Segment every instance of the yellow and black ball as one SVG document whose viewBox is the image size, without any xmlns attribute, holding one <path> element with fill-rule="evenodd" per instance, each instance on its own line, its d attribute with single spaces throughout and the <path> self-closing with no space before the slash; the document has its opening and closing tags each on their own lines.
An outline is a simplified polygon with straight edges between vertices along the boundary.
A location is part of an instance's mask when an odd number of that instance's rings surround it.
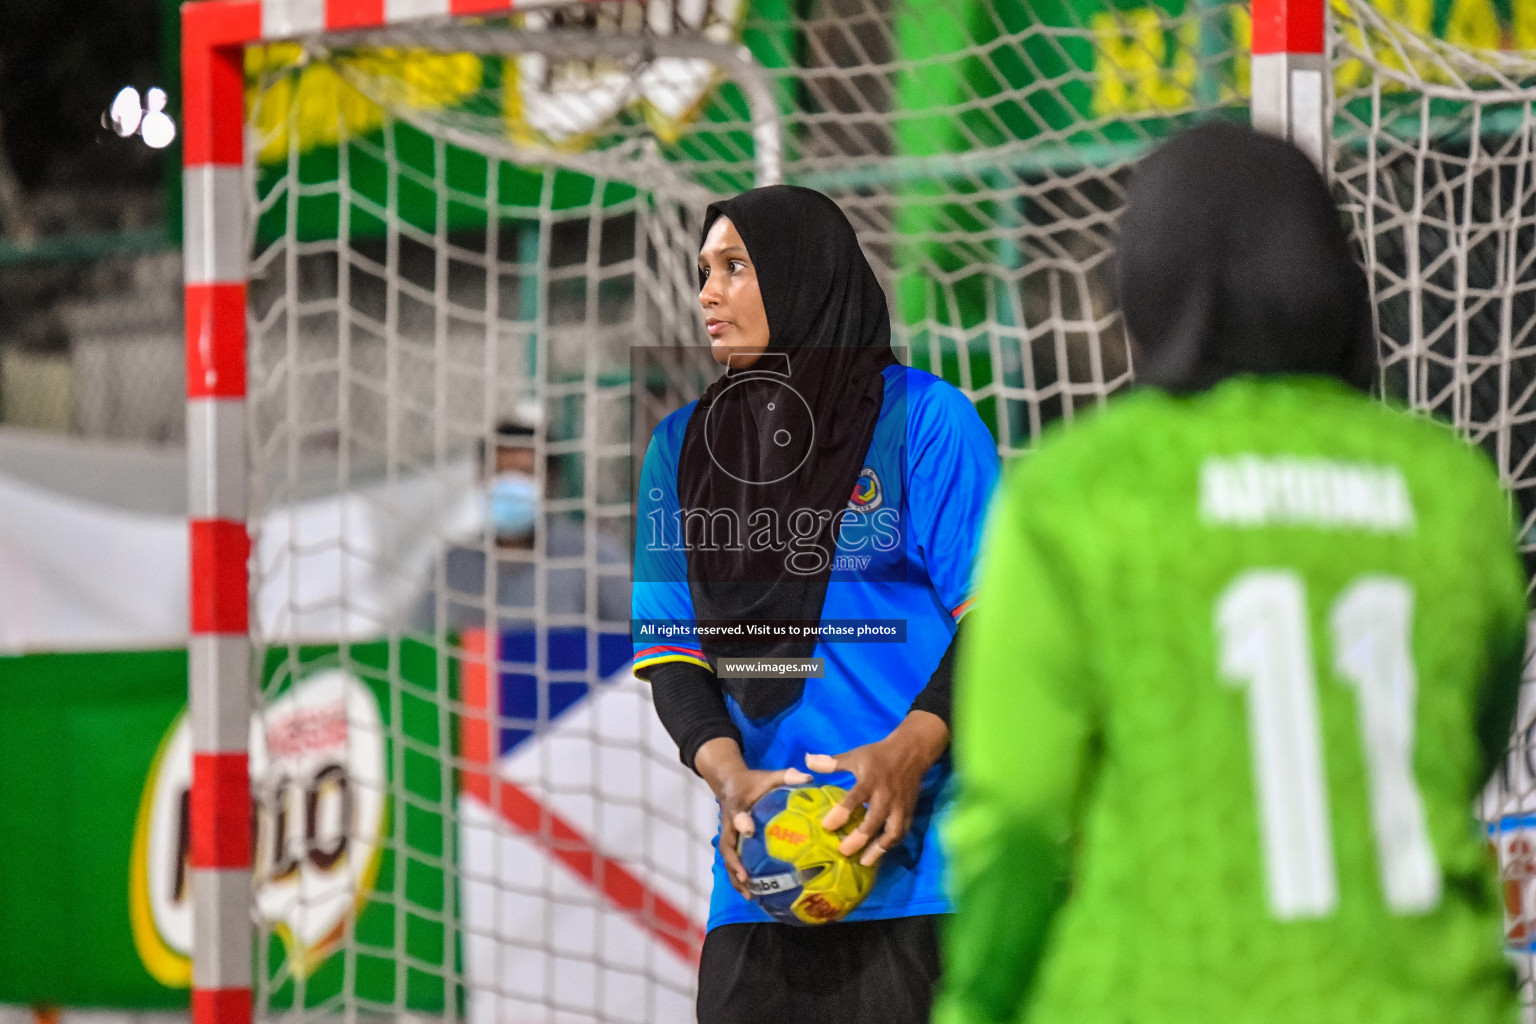
<svg viewBox="0 0 1536 1024">
<path fill-rule="evenodd" d="M 821 823 L 824 816 L 847 796 L 846 790 L 828 784 L 776 788 L 759 799 L 752 809 L 755 834 L 739 838 L 738 853 L 750 876 L 748 884 L 754 899 L 775 920 L 792 925 L 817 925 L 841 920 L 854 910 L 871 891 L 879 866 L 866 866 L 838 851 L 840 841 L 861 823 L 864 812 L 860 807 L 839 830 L 827 830 Z"/>
</svg>

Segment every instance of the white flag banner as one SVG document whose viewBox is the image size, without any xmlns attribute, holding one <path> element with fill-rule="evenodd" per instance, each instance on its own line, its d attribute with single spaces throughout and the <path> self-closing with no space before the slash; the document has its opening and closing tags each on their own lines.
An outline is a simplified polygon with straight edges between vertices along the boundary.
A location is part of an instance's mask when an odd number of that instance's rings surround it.
<svg viewBox="0 0 1536 1024">
<path fill-rule="evenodd" d="M 0 432 L 0 639 L 0 653 L 143 649 L 185 645 L 188 634 L 188 538 L 184 452 L 148 452 L 138 447 Z M 315 639 L 327 642 L 376 638 L 405 618 L 423 594 L 436 552 L 482 531 L 485 506 L 467 459 L 446 471 L 354 484 L 344 495 L 322 494 L 279 506 L 253 526 L 256 628 L 262 640 Z"/>
<path fill-rule="evenodd" d="M 86 649 L 120 649 L 183 645 L 186 641 L 188 618 L 187 580 L 188 540 L 186 517 L 147 514 L 87 501 L 0 475 L 0 608 L 0 652 L 9 654 Z"/>
<path fill-rule="evenodd" d="M 469 1024 L 494 1024 L 549 1019 L 563 1022 L 692 1020 L 696 964 L 693 960 L 706 917 L 718 810 L 706 785 L 678 761 L 677 749 L 652 710 L 649 687 L 625 669 L 538 735 L 518 745 L 499 765 L 499 778 L 513 788 L 491 798 L 498 808 L 466 794 L 459 799 L 466 970 L 470 991 Z M 544 1016 L 552 1005 L 561 1009 L 554 1018 Z"/>
</svg>

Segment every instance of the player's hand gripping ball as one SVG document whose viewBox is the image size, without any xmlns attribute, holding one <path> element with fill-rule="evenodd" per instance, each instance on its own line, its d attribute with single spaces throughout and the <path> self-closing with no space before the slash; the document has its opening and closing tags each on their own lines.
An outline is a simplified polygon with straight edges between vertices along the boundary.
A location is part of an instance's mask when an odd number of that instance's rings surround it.
<svg viewBox="0 0 1536 1024">
<path fill-rule="evenodd" d="M 760 798 L 752 808 L 754 835 L 739 837 L 738 854 L 749 875 L 748 886 L 756 902 L 777 921 L 794 925 L 817 925 L 841 920 L 861 903 L 873 886 L 879 865 L 866 866 L 838 851 L 840 841 L 861 823 L 865 811 L 860 807 L 838 831 L 822 827 L 822 818 L 848 794 L 836 785 L 777 787 Z"/>
</svg>

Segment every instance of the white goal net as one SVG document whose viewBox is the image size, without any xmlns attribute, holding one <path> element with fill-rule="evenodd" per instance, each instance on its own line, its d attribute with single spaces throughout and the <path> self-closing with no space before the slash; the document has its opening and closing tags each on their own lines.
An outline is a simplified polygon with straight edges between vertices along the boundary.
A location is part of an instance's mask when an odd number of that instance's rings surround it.
<svg viewBox="0 0 1536 1024">
<path fill-rule="evenodd" d="M 657 724 L 645 688 L 629 674 L 628 575 L 637 459 L 652 426 L 709 380 L 696 313 L 698 223 L 709 200 L 774 178 L 826 190 L 847 210 L 890 296 L 895 344 L 972 396 L 1005 456 L 1023 453 L 1046 425 L 1100 403 L 1134 378 L 1111 287 L 1114 225 L 1132 162 L 1171 130 L 1207 116 L 1247 119 L 1250 20 L 1245 6 L 1170 1 L 1131 10 L 1064 0 L 609 0 L 528 4 L 518 16 L 306 38 L 248 49 L 249 428 L 260 727 L 254 734 L 259 1017 L 466 1017 L 480 1023 L 687 1021 L 708 898 L 715 805 Z M 1535 62 L 1435 40 L 1351 0 L 1333 9 L 1332 181 L 1375 289 L 1384 395 L 1442 415 L 1490 450 L 1531 521 L 1533 470 L 1531 323 L 1536 310 Z M 1506 859 L 1536 807 L 1536 763 L 1521 744 L 1484 810 Z M 1536 865 L 1510 875 L 1511 949 L 1534 948 Z M 535 495 L 495 489 L 509 466 L 536 478 Z"/>
</svg>

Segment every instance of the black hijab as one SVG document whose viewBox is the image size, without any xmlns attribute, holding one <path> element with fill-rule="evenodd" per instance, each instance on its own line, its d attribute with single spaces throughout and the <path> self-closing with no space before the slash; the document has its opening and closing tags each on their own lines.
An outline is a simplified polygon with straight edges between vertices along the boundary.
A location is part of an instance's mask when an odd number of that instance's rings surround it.
<svg viewBox="0 0 1536 1024">
<path fill-rule="evenodd" d="M 883 369 L 894 363 L 886 298 L 846 216 L 830 198 L 808 188 L 775 184 L 712 204 L 705 213 L 703 235 L 721 216 L 729 218 L 741 236 L 755 269 L 770 330 L 769 347 L 749 369 L 730 369 L 703 393 L 687 424 L 678 467 L 678 492 L 684 518 L 687 570 L 696 618 L 700 624 L 819 623 L 842 517 L 864 464 L 884 398 Z M 800 698 L 805 678 L 722 680 L 749 718 L 775 715 Z M 720 657 L 809 657 L 816 638 L 761 640 L 709 636 L 699 638 L 712 664 Z"/>
<path fill-rule="evenodd" d="M 1366 282 L 1350 251 L 1341 218 L 1323 178 L 1303 153 L 1284 141 L 1226 122 L 1209 122 L 1176 136 L 1142 161 L 1133 174 L 1119 228 L 1118 263 L 1120 302 L 1128 330 L 1140 347 L 1137 379 L 1179 394 L 1198 391 L 1239 373 L 1304 373 L 1334 376 L 1369 391 L 1375 364 L 1374 336 Z"/>
</svg>

